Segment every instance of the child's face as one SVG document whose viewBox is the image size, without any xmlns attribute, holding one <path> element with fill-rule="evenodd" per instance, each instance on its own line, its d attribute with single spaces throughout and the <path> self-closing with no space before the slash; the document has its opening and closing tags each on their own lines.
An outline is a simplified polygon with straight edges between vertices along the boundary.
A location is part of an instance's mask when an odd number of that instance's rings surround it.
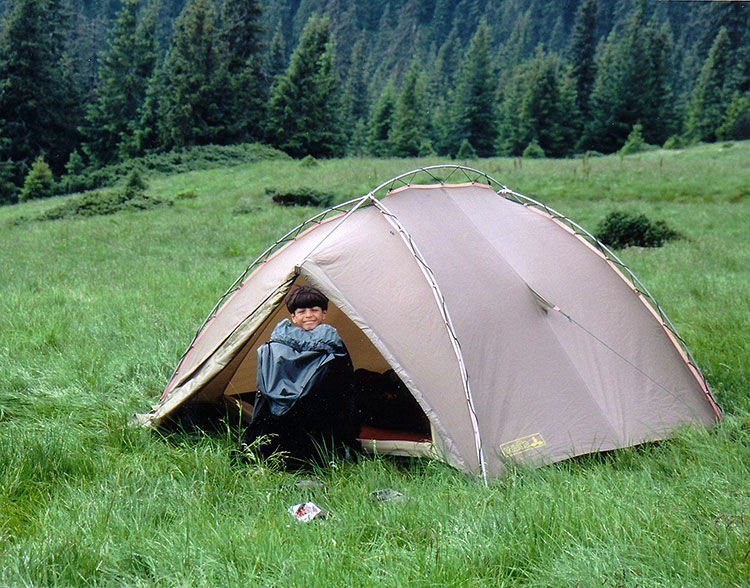
<svg viewBox="0 0 750 588">
<path fill-rule="evenodd" d="M 323 310 L 318 306 L 310 308 L 298 308 L 291 316 L 291 323 L 307 331 L 313 330 L 316 327 L 325 321 L 327 315 L 326 311 Z"/>
</svg>

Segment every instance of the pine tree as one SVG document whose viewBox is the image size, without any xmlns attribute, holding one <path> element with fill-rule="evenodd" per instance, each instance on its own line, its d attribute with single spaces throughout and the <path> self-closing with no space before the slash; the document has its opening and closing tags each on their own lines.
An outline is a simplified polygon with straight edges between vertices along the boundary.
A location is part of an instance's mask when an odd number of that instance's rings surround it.
<svg viewBox="0 0 750 588">
<path fill-rule="evenodd" d="M 318 158 L 336 156 L 342 153 L 345 137 L 341 129 L 339 89 L 333 71 L 332 43 L 330 37 L 330 27 L 328 18 L 311 17 L 305 27 L 285 75 L 274 90 L 270 100 L 266 141 L 295 157 L 303 157 L 308 154 Z"/>
<path fill-rule="evenodd" d="M 731 72 L 729 68 L 731 55 L 730 48 L 730 40 L 726 29 L 722 27 L 716 37 L 704 64 L 690 102 L 686 125 L 688 135 L 693 139 L 707 141 L 716 141 L 716 133 L 722 123 L 733 93 Z"/>
<path fill-rule="evenodd" d="M 145 99 L 138 109 L 137 122 L 132 139 L 123 147 L 131 156 L 140 155 L 150 151 L 158 150 L 165 147 L 168 143 L 168 139 L 165 135 L 167 131 L 164 127 L 162 119 L 163 103 L 163 98 L 166 94 L 167 88 L 167 73 L 164 62 L 157 65 L 147 85 Z"/>
<path fill-rule="evenodd" d="M 2 154 L 8 151 L 10 141 L 0 136 L 0 171 L 0 205 L 9 204 L 16 202 L 18 194 L 17 176 L 18 170 L 12 161 L 6 158 Z M 0 120 L 0 129 L 4 121 Z"/>
<path fill-rule="evenodd" d="M 433 64 L 426 69 L 425 94 L 425 109 L 432 123 L 432 139 L 438 152 L 442 155 L 448 155 L 455 152 L 456 143 L 453 139 L 451 124 L 452 120 L 451 104 L 452 90 L 455 86 L 455 79 L 458 74 L 461 51 L 456 27 L 454 27 L 442 43 Z"/>
<path fill-rule="evenodd" d="M 351 59 L 351 64 L 343 95 L 344 129 L 348 137 L 348 152 L 355 154 L 361 154 L 364 147 L 368 108 L 367 95 L 367 86 L 365 78 L 365 39 L 363 34 L 354 46 Z"/>
<path fill-rule="evenodd" d="M 571 77 L 575 80 L 576 96 L 576 103 L 582 118 L 587 119 L 589 110 L 588 103 L 594 85 L 596 74 L 596 64 L 595 60 L 596 48 L 596 18 L 598 7 L 598 0 L 585 0 L 579 7 L 576 14 L 571 43 L 570 54 L 572 65 Z"/>
<path fill-rule="evenodd" d="M 87 138 L 83 149 L 94 164 L 107 164 L 128 152 L 126 145 L 131 143 L 138 117 L 139 108 L 145 99 L 147 86 L 156 65 L 155 11 L 151 10 L 139 25 L 137 17 L 138 0 L 127 0 L 119 13 L 112 32 L 112 41 L 108 52 L 103 60 L 99 75 L 100 81 L 96 92 L 97 100 L 87 108 L 87 123 L 83 130 Z"/>
<path fill-rule="evenodd" d="M 228 77 L 225 98 L 227 105 L 223 108 L 228 126 L 228 139 L 232 141 L 258 140 L 262 138 L 262 124 L 265 117 L 265 105 L 267 101 L 266 86 L 263 78 L 262 35 L 264 31 L 260 23 L 261 9 L 259 0 L 224 0 L 221 13 L 221 49 L 224 68 Z"/>
<path fill-rule="evenodd" d="M 160 136 L 164 146 L 181 148 L 189 146 L 223 142 L 227 136 L 227 126 L 226 97 L 229 91 L 226 68 L 222 62 L 217 44 L 216 17 L 212 0 L 189 0 L 175 23 L 175 30 L 165 62 L 164 71 L 165 89 L 160 101 Z"/>
<path fill-rule="evenodd" d="M 395 102 L 393 86 L 390 82 L 383 90 L 378 100 L 371 111 L 368 123 L 367 145 L 366 145 L 368 153 L 376 157 L 385 157 L 391 154 L 391 147 L 389 141 L 389 135 L 393 122 L 393 118 L 395 107 Z"/>
<path fill-rule="evenodd" d="M 13 175 L 17 183 L 39 153 L 50 153 L 50 163 L 54 172 L 60 173 L 77 140 L 78 109 L 72 102 L 72 89 L 63 74 L 62 53 L 62 42 L 57 30 L 60 24 L 59 6 L 46 0 L 18 0 L 7 10 L 0 35 L 0 112 L 3 118 L 0 133 L 8 142 L 0 157 L 12 161 L 17 170 Z"/>
<path fill-rule="evenodd" d="M 286 44 L 285 39 L 280 27 L 274 33 L 270 46 L 265 75 L 266 81 L 266 90 L 269 91 L 274 87 L 277 81 L 281 78 L 287 67 L 286 50 Z"/>
<path fill-rule="evenodd" d="M 575 140 L 576 113 L 574 92 L 572 90 L 572 82 L 566 85 L 562 70 L 562 65 L 556 57 L 539 54 L 531 64 L 527 74 L 526 85 L 521 104 L 520 124 L 518 129 L 522 144 L 527 145 L 535 139 L 547 157 L 561 157 L 571 151 Z"/>
<path fill-rule="evenodd" d="M 738 91 L 734 93 L 731 103 L 726 112 L 722 125 L 717 129 L 716 134 L 718 140 L 746 140 L 750 139 L 750 91 L 742 93 Z"/>
<path fill-rule="evenodd" d="M 34 162 L 26 178 L 19 197 L 21 201 L 44 198 L 53 196 L 55 187 L 52 172 L 44 157 L 40 155 Z"/>
<path fill-rule="evenodd" d="M 421 89 L 418 84 L 418 72 L 414 63 L 407 76 L 395 105 L 392 124 L 388 138 L 392 150 L 392 154 L 398 157 L 417 157 L 424 148 L 424 142 L 426 138 L 422 96 Z"/>
<path fill-rule="evenodd" d="M 521 111 L 526 85 L 526 73 L 519 68 L 509 79 L 500 84 L 498 116 L 498 135 L 496 143 L 496 150 L 498 154 L 506 156 L 520 155 L 528 143 L 519 131 L 521 127 Z"/>
<path fill-rule="evenodd" d="M 469 142 L 479 157 L 491 157 L 494 153 L 494 144 L 497 136 L 494 93 L 495 93 L 495 79 L 492 69 L 489 51 L 489 32 L 486 23 L 482 21 L 471 41 L 460 68 L 455 92 L 452 98 L 452 118 L 449 128 L 449 141 L 453 142 L 451 153 L 455 154 L 464 139 Z"/>
<path fill-rule="evenodd" d="M 643 5 L 640 5 L 626 23 L 627 27 L 621 35 L 614 31 L 609 36 L 597 67 L 597 78 L 591 95 L 589 115 L 579 147 L 610 153 L 618 150 L 624 143 L 634 125 L 640 123 L 644 131 L 644 140 L 648 143 L 663 143 L 675 128 L 669 77 L 671 61 L 671 46 L 666 32 L 656 30 L 644 22 Z"/>
</svg>

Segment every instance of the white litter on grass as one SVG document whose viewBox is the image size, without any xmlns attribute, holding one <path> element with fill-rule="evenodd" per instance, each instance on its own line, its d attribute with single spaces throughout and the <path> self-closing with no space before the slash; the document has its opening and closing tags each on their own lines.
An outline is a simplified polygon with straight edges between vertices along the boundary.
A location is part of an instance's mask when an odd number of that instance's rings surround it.
<svg viewBox="0 0 750 588">
<path fill-rule="evenodd" d="M 306 502 L 288 507 L 288 512 L 294 516 L 299 522 L 308 522 L 320 515 L 325 517 L 325 514 L 321 515 L 321 513 L 325 513 L 318 506 L 311 502 Z"/>
</svg>

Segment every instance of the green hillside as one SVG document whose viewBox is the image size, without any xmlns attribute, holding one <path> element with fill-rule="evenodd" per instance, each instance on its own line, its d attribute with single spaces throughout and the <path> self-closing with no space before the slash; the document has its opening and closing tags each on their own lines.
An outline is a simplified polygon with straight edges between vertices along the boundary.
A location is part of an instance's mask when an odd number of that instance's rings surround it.
<svg viewBox="0 0 750 588">
<path fill-rule="evenodd" d="M 750 11 L 744 2 L 666 2 L 646 0 L 355 0 L 107 0 L 0 0 L 0 205 L 105 185 L 91 180 L 136 158 L 182 153 L 198 147 L 263 143 L 300 159 L 350 156 L 451 158 L 509 156 L 561 158 L 592 154 L 750 139 Z"/>
<path fill-rule="evenodd" d="M 312 163 L 283 158 L 179 173 L 144 172 L 145 191 L 115 213 L 121 187 L 99 193 L 95 204 L 77 194 L 0 207 L 0 268 L 0 563 L 0 584 L 11 586 L 554 586 L 745 587 L 750 577 L 750 368 L 746 338 L 750 328 L 750 258 L 749 141 L 628 155 L 559 160 L 497 158 L 460 161 L 485 172 L 515 190 L 545 202 L 591 230 L 611 211 L 629 211 L 665 222 L 683 236 L 657 249 L 630 247 L 618 252 L 663 306 L 692 351 L 724 411 L 724 419 L 710 431 L 687 428 L 662 443 L 576 459 L 535 470 L 515 468 L 487 485 L 436 462 L 367 458 L 355 463 L 337 462 L 311 473 L 283 472 L 275 462 L 237 463 L 232 458 L 238 433 L 166 436 L 128 427 L 131 415 L 155 404 L 175 364 L 217 298 L 267 245 L 318 209 L 280 206 L 271 202 L 270 192 L 314 189 L 336 201 L 362 195 L 390 177 L 441 159 L 340 159 Z M 285 509 L 308 498 L 332 513 L 327 520 L 298 525 Z M 372 502 L 370 492 L 383 488 L 398 489 L 408 500 L 395 503 Z M 326 482 L 323 490 L 298 490 L 293 483 L 312 475 Z M 64 205 L 67 217 L 47 220 Z"/>
</svg>

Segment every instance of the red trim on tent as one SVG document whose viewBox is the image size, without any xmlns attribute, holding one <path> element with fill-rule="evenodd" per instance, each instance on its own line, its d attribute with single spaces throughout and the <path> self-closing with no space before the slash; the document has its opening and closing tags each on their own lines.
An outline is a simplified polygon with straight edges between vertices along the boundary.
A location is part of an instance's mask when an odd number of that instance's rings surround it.
<svg viewBox="0 0 750 588">
<path fill-rule="evenodd" d="M 721 419 L 721 412 L 705 382 L 704 378 L 692 363 L 670 328 L 665 324 L 663 319 L 628 277 L 600 250 L 564 223 L 545 211 L 532 206 L 526 207 L 551 220 L 575 237 L 606 262 L 625 283 L 635 292 L 642 303 L 660 324 L 662 328 L 698 383 L 708 400 L 718 419 Z"/>
<path fill-rule="evenodd" d="M 362 425 L 359 433 L 357 437 L 361 439 L 390 440 L 418 442 L 430 442 L 431 439 L 429 435 L 407 431 L 389 430 L 373 427 L 366 425 Z"/>
</svg>

